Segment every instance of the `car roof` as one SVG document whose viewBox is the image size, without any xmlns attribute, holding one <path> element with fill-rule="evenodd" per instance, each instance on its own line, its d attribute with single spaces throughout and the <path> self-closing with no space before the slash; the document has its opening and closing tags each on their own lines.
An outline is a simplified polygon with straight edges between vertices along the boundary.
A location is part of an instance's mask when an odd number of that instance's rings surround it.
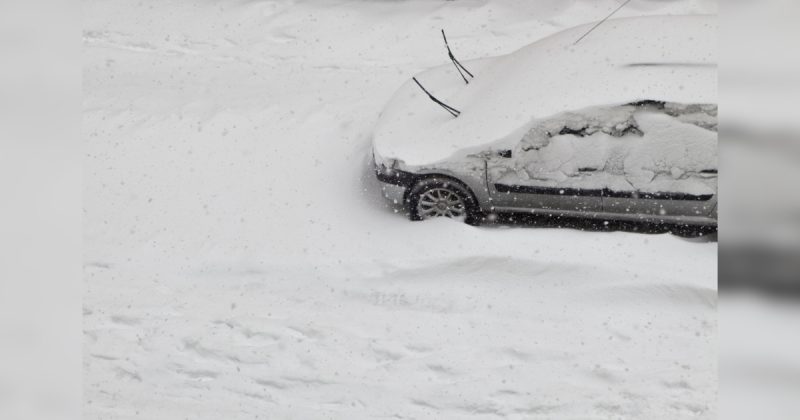
<svg viewBox="0 0 800 420">
<path fill-rule="evenodd" d="M 455 119 L 429 100 L 410 79 L 402 86 L 385 107 L 375 128 L 373 142 L 375 153 L 384 158 L 397 158 L 409 165 L 425 165 L 446 159 L 461 150 L 473 148 L 500 140 L 543 118 L 565 111 L 607 104 L 620 104 L 645 100 L 654 100 L 683 103 L 717 103 L 716 17 L 712 16 L 649 16 L 608 20 L 575 45 L 575 42 L 595 24 L 578 26 L 539 40 L 507 55 L 465 63 L 476 76 L 468 86 L 463 83 L 450 64 L 422 72 L 416 77 L 438 98 L 462 112 Z"/>
</svg>

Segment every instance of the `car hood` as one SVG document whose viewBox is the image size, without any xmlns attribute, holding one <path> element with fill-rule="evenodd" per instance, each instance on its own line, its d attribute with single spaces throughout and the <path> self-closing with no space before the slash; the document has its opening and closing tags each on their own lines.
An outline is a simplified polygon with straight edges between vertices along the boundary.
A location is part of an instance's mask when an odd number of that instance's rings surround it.
<svg viewBox="0 0 800 420">
<path fill-rule="evenodd" d="M 473 148 L 500 140 L 546 117 L 565 111 L 606 104 L 620 104 L 646 100 L 657 100 L 681 103 L 717 103 L 716 17 L 712 16 L 653 16 L 608 20 L 579 42 L 574 43 L 595 24 L 588 24 L 566 30 L 533 43 L 508 55 L 465 62 L 476 77 L 466 86 L 450 64 L 423 72 L 415 76 L 433 95 L 462 112 L 456 119 L 435 104 L 410 80 L 399 89 L 385 107 L 374 130 L 373 149 L 377 157 L 399 159 L 409 166 L 430 164 L 447 158 L 460 150 Z"/>
</svg>

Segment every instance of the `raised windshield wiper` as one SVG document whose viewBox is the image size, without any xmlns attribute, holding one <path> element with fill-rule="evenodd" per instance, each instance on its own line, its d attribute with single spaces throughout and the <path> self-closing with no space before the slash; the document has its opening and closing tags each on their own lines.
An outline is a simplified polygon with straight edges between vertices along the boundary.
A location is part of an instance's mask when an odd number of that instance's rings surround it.
<svg viewBox="0 0 800 420">
<path fill-rule="evenodd" d="M 448 55 L 454 65 L 459 73 L 466 84 L 470 84 L 468 80 L 464 74 L 464 72 L 472 78 L 474 78 L 473 74 L 466 69 L 454 56 L 449 46 L 444 30 L 442 28 L 441 32 L 447 49 Z"/>
<path fill-rule="evenodd" d="M 436 98 L 424 88 L 418 80 L 414 76 L 413 79 L 416 83 L 428 96 L 432 101 L 436 103 L 449 112 L 452 116 L 457 117 L 460 115 L 460 111 L 444 103 Z"/>
</svg>

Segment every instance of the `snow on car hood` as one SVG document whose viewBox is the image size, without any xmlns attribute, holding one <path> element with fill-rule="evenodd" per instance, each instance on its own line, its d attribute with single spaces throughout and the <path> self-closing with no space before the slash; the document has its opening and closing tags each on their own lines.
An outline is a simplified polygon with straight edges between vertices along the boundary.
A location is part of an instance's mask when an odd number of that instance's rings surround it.
<svg viewBox="0 0 800 420">
<path fill-rule="evenodd" d="M 461 116 L 454 118 L 434 103 L 410 79 L 398 90 L 383 111 L 374 131 L 373 148 L 378 158 L 396 158 L 408 165 L 424 165 L 445 159 L 461 149 L 471 148 L 496 141 L 540 119 L 560 112 L 605 104 L 620 104 L 644 100 L 657 100 L 681 103 L 717 103 L 716 18 L 712 16 L 657 16 L 607 20 L 579 43 L 574 44 L 593 24 L 578 26 L 537 41 L 508 55 L 464 63 L 476 76 L 466 86 L 450 64 L 432 69 L 417 75 L 418 80 L 439 99 L 461 111 Z"/>
</svg>

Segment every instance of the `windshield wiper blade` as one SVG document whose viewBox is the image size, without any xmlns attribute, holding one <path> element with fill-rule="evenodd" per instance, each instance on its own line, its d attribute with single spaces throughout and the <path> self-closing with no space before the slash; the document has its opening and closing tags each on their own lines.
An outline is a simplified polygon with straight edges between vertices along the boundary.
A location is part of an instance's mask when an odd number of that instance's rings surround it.
<svg viewBox="0 0 800 420">
<path fill-rule="evenodd" d="M 458 110 L 444 103 L 436 98 L 424 88 L 421 84 L 415 77 L 411 77 L 415 82 L 428 96 L 431 100 L 439 105 L 450 113 L 453 117 L 457 117 L 462 113 Z"/>
<path fill-rule="evenodd" d="M 472 78 L 475 76 L 470 72 L 456 59 L 449 46 L 444 30 L 442 28 L 441 32 L 448 52 L 448 55 L 454 65 L 459 73 L 466 84 L 469 84 L 469 81 L 464 74 L 464 72 Z"/>
</svg>

